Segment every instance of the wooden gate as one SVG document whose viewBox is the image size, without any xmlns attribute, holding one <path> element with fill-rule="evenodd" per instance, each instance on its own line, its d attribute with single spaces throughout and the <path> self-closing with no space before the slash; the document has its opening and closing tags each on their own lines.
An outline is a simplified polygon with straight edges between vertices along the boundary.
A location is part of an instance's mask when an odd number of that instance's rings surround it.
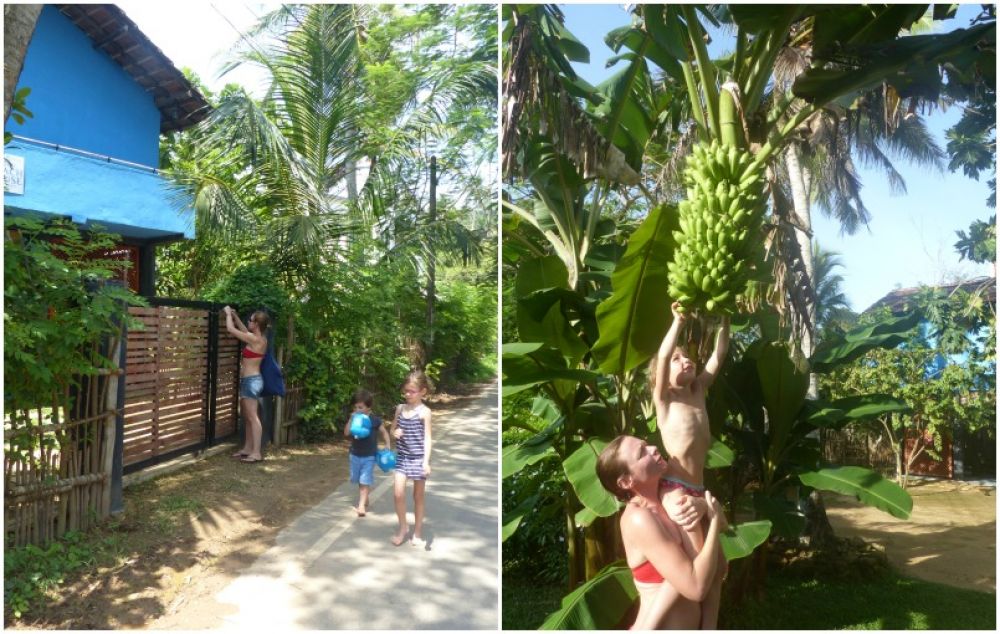
<svg viewBox="0 0 1000 634">
<path fill-rule="evenodd" d="M 227 333 L 219 318 L 220 306 L 211 303 L 176 300 L 150 299 L 151 307 L 131 307 L 128 313 L 144 325 L 142 329 L 129 329 L 126 342 L 123 464 L 126 474 L 181 454 L 208 447 L 236 432 L 239 341 Z"/>
</svg>

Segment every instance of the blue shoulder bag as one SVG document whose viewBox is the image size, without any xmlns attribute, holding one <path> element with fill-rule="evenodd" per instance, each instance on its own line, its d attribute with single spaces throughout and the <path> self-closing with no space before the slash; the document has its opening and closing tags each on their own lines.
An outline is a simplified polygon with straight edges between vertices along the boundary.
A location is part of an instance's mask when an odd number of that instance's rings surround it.
<svg viewBox="0 0 1000 634">
<path fill-rule="evenodd" d="M 263 381 L 263 385 L 262 396 L 279 396 L 284 397 L 286 392 L 283 375 L 282 371 L 269 348 L 261 364 L 261 373 Z"/>
</svg>

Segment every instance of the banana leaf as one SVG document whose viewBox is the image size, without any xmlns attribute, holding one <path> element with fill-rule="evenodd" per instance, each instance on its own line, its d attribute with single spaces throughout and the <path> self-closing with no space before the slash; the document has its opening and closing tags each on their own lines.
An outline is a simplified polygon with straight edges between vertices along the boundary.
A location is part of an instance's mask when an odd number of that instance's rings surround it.
<svg viewBox="0 0 1000 634">
<path fill-rule="evenodd" d="M 715 438 L 712 438 L 712 444 L 708 450 L 707 459 L 705 466 L 707 468 L 720 468 L 729 466 L 733 463 L 735 456 L 733 450 Z"/>
<path fill-rule="evenodd" d="M 753 505 L 758 517 L 764 517 L 772 523 L 772 532 L 779 536 L 790 539 L 798 538 L 806 526 L 806 518 L 798 509 L 795 503 L 783 497 L 776 497 L 767 495 L 760 492 L 753 492 Z"/>
<path fill-rule="evenodd" d="M 590 371 L 579 369 L 570 369 L 566 367 L 566 361 L 558 350 L 536 342 L 520 342 L 511 344 L 504 344 L 502 348 L 502 395 L 508 396 L 535 386 L 551 382 L 555 384 L 561 396 L 571 393 L 577 382 L 595 382 L 599 375 Z"/>
<path fill-rule="evenodd" d="M 619 507 L 618 500 L 604 488 L 597 477 L 596 468 L 597 457 L 607 444 L 604 440 L 593 438 L 586 441 L 563 461 L 563 467 L 567 477 L 581 503 L 600 517 L 607 517 L 617 512 Z"/>
<path fill-rule="evenodd" d="M 893 86 L 908 81 L 911 74 L 924 76 L 928 65 L 934 66 L 968 55 L 969 51 L 983 51 L 983 55 L 995 56 L 996 24 L 992 22 L 943 34 L 910 36 L 856 47 L 831 46 L 831 56 L 836 56 L 839 62 L 852 57 L 856 62 L 836 68 L 828 68 L 818 64 L 798 76 L 791 89 L 795 95 L 812 103 L 824 104 L 844 95 L 853 94 L 887 81 Z"/>
<path fill-rule="evenodd" d="M 768 455 L 769 461 L 773 464 L 777 464 L 798 414 L 802 407 L 808 390 L 809 380 L 808 363 L 793 351 L 791 356 L 788 345 L 778 343 L 770 343 L 763 347 L 757 360 L 757 373 L 759 378 L 764 404 L 767 409 L 770 440 Z"/>
<path fill-rule="evenodd" d="M 513 509 L 503 515 L 501 542 L 506 541 L 509 537 L 515 533 L 525 515 L 532 511 L 540 496 L 536 494 L 525 499 Z"/>
<path fill-rule="evenodd" d="M 522 341 L 541 341 L 557 348 L 571 361 L 570 365 L 575 365 L 588 351 L 585 343 L 581 340 L 562 313 L 560 302 L 550 303 L 548 308 L 538 319 L 531 309 L 531 304 L 526 306 L 519 301 L 517 308 L 517 320 L 519 336 Z M 521 262 L 515 283 L 515 295 L 519 298 L 525 298 L 540 290 L 561 288 L 569 292 L 566 267 L 559 257 L 552 255 Z"/>
<path fill-rule="evenodd" d="M 539 629 L 546 630 L 606 630 L 618 628 L 621 621 L 638 596 L 632 577 L 632 572 L 624 561 L 618 561 L 603 568 L 597 575 L 563 598 L 561 608 L 549 615 Z"/>
<path fill-rule="evenodd" d="M 601 370 L 610 374 L 621 374 L 638 366 L 655 353 L 669 325 L 670 317 L 667 293 L 667 261 L 674 249 L 674 240 L 671 233 L 679 227 L 675 207 L 662 205 L 654 208 L 630 238 L 626 252 L 619 262 L 612 277 L 613 294 L 597 307 L 597 323 L 601 335 L 593 347 L 593 354 Z"/>
<path fill-rule="evenodd" d="M 836 400 L 813 412 L 805 419 L 811 424 L 820 427 L 839 429 L 855 421 L 871 419 L 886 413 L 905 413 L 911 411 L 910 405 L 889 395 L 876 393 L 848 397 Z"/>
<path fill-rule="evenodd" d="M 893 317 L 876 323 L 855 328 L 841 336 L 834 336 L 823 342 L 818 346 L 810 361 L 813 370 L 817 372 L 826 372 L 853 361 L 875 348 L 894 348 L 907 339 L 905 335 L 920 322 L 920 314 L 912 313 L 902 317 Z"/>
<path fill-rule="evenodd" d="M 556 455 L 555 451 L 552 446 L 552 438 L 537 444 L 523 443 L 505 446 L 502 453 L 502 478 L 506 478 L 518 472 L 526 466 L 533 464 L 547 457 Z"/>
<path fill-rule="evenodd" d="M 574 516 L 574 523 L 579 528 L 587 527 L 599 516 L 589 509 L 585 507 Z"/>
<path fill-rule="evenodd" d="M 764 542 L 768 538 L 771 528 L 771 521 L 761 520 L 731 526 L 724 532 L 720 534 L 720 540 L 723 552 L 728 561 L 749 556 L 755 548 Z"/>
<path fill-rule="evenodd" d="M 800 473 L 799 478 L 803 484 L 818 489 L 854 496 L 861 502 L 879 509 L 901 519 L 908 519 L 912 510 L 912 499 L 908 493 L 897 485 L 871 470 L 854 466 L 827 468 L 811 472 Z"/>
</svg>

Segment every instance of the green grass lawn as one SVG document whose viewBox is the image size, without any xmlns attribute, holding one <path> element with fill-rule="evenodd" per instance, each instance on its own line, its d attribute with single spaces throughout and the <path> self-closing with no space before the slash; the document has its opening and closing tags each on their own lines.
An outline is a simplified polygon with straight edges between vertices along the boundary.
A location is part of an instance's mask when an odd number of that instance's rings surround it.
<svg viewBox="0 0 1000 634">
<path fill-rule="evenodd" d="M 996 631 L 996 599 L 995 595 L 894 576 L 888 576 L 868 582 L 806 581 L 771 573 L 765 598 L 762 602 L 748 601 L 737 607 L 723 608 L 719 625 L 725 629 L 859 629 L 863 630 L 902 629 L 966 630 L 971 629 Z M 558 608 L 566 589 L 561 586 L 533 586 L 528 582 L 504 578 L 502 586 L 503 612 L 502 629 L 536 629 L 548 614 Z"/>
</svg>

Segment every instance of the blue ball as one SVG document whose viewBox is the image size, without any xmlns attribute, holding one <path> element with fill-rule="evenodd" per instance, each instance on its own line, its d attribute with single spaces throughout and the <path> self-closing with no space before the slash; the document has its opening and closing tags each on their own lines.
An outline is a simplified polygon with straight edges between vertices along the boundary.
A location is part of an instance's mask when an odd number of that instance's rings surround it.
<svg viewBox="0 0 1000 634">
<path fill-rule="evenodd" d="M 371 432 L 371 428 L 372 424 L 370 418 L 365 414 L 361 412 L 356 412 L 351 416 L 350 427 L 350 433 L 356 438 L 365 438 L 369 436 Z"/>
<path fill-rule="evenodd" d="M 396 453 L 388 449 L 382 449 L 377 452 L 376 462 L 383 472 L 387 472 L 395 468 L 396 462 Z"/>
</svg>

